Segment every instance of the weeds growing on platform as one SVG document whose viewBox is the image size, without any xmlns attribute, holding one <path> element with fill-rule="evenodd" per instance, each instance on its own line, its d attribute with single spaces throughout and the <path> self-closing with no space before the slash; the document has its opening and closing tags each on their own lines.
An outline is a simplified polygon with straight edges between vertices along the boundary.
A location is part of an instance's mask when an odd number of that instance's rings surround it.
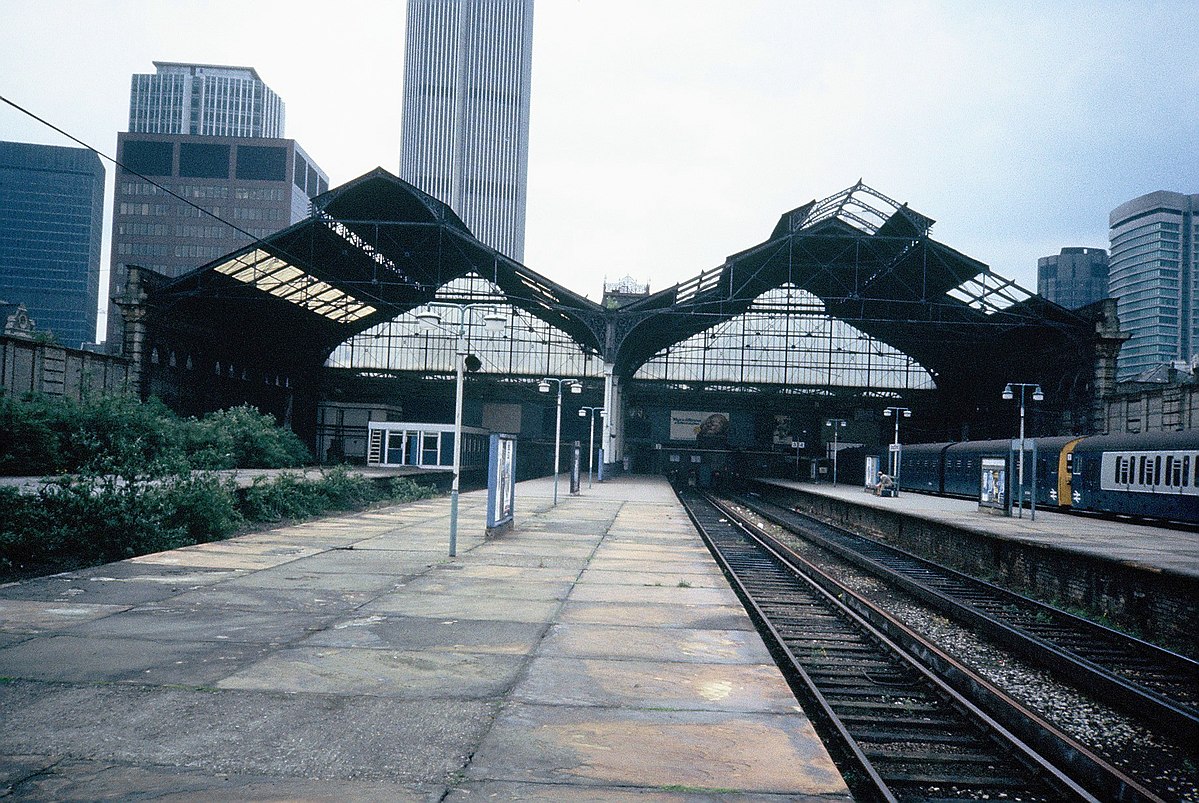
<svg viewBox="0 0 1199 803">
<path fill-rule="evenodd" d="M 249 488 L 239 492 L 232 480 L 210 472 L 182 472 L 155 476 L 86 472 L 60 478 L 32 493 L 23 494 L 12 488 L 0 488 L 0 580 L 45 574 L 226 538 L 233 534 L 286 520 L 300 520 L 330 512 L 358 510 L 379 502 L 403 502 L 435 495 L 432 489 L 405 478 L 395 478 L 385 485 L 349 473 L 344 467 L 334 467 L 315 479 L 287 473 L 269 479 L 260 478 Z"/>
</svg>

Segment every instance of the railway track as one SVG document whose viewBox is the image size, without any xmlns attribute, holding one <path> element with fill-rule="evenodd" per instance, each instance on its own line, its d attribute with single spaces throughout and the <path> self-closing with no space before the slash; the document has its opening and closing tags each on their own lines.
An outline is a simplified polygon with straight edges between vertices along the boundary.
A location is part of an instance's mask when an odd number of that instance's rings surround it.
<svg viewBox="0 0 1199 803">
<path fill-rule="evenodd" d="M 691 491 L 679 494 L 684 506 L 753 616 L 859 798 L 887 800 L 1159 800 L 1149 792 L 1009 698 L 974 673 L 770 537 L 765 531 L 737 521 L 731 509 L 719 507 L 716 501 Z"/>
<path fill-rule="evenodd" d="M 964 624 L 1118 708 L 1149 723 L 1183 745 L 1199 751 L 1199 662 L 961 573 L 874 540 L 817 521 L 761 497 L 739 496 L 736 501 L 762 517 L 903 589 L 931 607 Z"/>
</svg>

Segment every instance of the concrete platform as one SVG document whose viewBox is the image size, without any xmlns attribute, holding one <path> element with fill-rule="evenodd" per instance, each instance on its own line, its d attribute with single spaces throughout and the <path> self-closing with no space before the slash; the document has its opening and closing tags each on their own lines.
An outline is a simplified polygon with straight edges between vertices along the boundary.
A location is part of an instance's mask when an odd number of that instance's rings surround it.
<svg viewBox="0 0 1199 803">
<path fill-rule="evenodd" d="M 622 476 L 570 497 L 563 479 L 555 508 L 548 479 L 518 485 L 516 531 L 484 542 L 484 492 L 462 494 L 458 557 L 448 559 L 448 501 L 444 498 L 309 523 L 0 587 L 0 790 L 21 799 L 128 799 L 585 800 L 846 800 L 846 787 L 742 609 L 663 479 Z"/>
<path fill-rule="evenodd" d="M 1055 550 L 1199 579 L 1199 532 L 1153 526 L 1094 516 L 1066 514 L 1039 508 L 1034 521 L 1031 510 L 1025 509 L 1022 517 L 996 515 L 981 511 L 976 501 L 935 496 L 905 491 L 898 498 L 878 497 L 854 486 L 842 485 L 836 486 L 780 480 L 763 480 L 777 485 L 835 498 L 881 510 L 889 510 L 991 535 L 1012 541 L 1040 545 Z"/>
</svg>

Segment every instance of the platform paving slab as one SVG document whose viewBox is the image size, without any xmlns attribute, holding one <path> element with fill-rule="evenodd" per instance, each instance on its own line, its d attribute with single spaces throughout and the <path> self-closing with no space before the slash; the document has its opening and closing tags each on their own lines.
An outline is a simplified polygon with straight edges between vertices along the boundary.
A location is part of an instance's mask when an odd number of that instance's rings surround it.
<svg viewBox="0 0 1199 803">
<path fill-rule="evenodd" d="M 355 618 L 340 621 L 331 627 L 317 632 L 300 642 L 300 646 L 349 647 L 391 650 L 439 650 L 449 652 L 467 652 L 515 655 L 529 655 L 537 646 L 547 626 L 542 623 L 456 619 L 442 621 L 427 619 L 362 615 Z"/>
<path fill-rule="evenodd" d="M 556 657 L 566 656 L 637 660 L 642 659 L 660 659 L 664 654 L 676 662 L 726 663 L 751 665 L 770 663 L 772 659 L 764 644 L 755 632 L 743 630 L 693 629 L 670 627 L 626 627 L 601 625 L 556 623 L 552 625 L 537 649 L 537 655 Z"/>
<path fill-rule="evenodd" d="M 63 683 L 114 683 L 119 682 L 164 685 L 208 686 L 240 668 L 262 659 L 270 650 L 269 645 L 220 642 L 189 642 L 66 635 L 32 639 L 4 651 L 1 672 L 5 677 Z"/>
<path fill-rule="evenodd" d="M 0 701 L 7 726 L 0 731 L 0 755 L 64 755 L 72 758 L 238 775 L 264 775 L 282 778 L 366 779 L 443 786 L 447 775 L 461 768 L 494 718 L 495 701 L 443 700 L 395 700 L 383 697 L 332 695 L 294 695 L 265 692 L 188 689 L 115 685 L 52 685 L 17 680 L 0 686 Z"/>
<path fill-rule="evenodd" d="M 505 707 L 466 771 L 467 780 L 571 784 L 582 786 L 636 786 L 662 789 L 681 788 L 795 795 L 845 795 L 845 786 L 809 725 L 797 727 L 795 716 L 746 713 L 731 717 L 722 712 L 644 710 L 515 704 Z"/>
<path fill-rule="evenodd" d="M 364 781 L 349 779 L 297 779 L 266 775 L 217 775 L 168 767 L 136 766 L 112 762 L 53 757 L 49 760 L 34 756 L 28 762 L 0 765 L 0 798 L 7 793 L 16 799 L 28 801 L 109 801 L 152 800 L 161 803 L 193 803 L 204 800 L 339 802 L 349 800 L 367 803 L 422 803 L 438 800 L 442 792 L 440 784 L 423 788 L 390 781 Z"/>
</svg>

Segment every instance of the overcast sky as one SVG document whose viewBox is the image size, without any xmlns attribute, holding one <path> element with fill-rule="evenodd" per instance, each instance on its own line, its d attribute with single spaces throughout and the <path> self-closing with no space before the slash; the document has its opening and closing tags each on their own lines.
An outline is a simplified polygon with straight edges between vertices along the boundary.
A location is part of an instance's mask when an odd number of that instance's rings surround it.
<svg viewBox="0 0 1199 803">
<path fill-rule="evenodd" d="M 526 265 L 598 301 L 603 282 L 629 275 L 659 291 L 766 239 L 781 213 L 863 181 L 935 220 L 933 236 L 1035 291 L 1035 259 L 1069 246 L 1107 247 L 1107 212 L 1123 201 L 1158 188 L 1199 194 L 1199 2 L 926 1 L 848 3 L 782 0 L 536 0 Z M 286 102 L 287 132 L 327 171 L 334 186 L 379 166 L 397 172 L 405 4 L 358 1 L 0 0 L 0 92 L 111 156 L 127 123 L 130 74 L 154 72 L 153 60 L 252 66 Z M 69 141 L 11 108 L 0 104 L 0 139 L 69 145 Z"/>
</svg>

